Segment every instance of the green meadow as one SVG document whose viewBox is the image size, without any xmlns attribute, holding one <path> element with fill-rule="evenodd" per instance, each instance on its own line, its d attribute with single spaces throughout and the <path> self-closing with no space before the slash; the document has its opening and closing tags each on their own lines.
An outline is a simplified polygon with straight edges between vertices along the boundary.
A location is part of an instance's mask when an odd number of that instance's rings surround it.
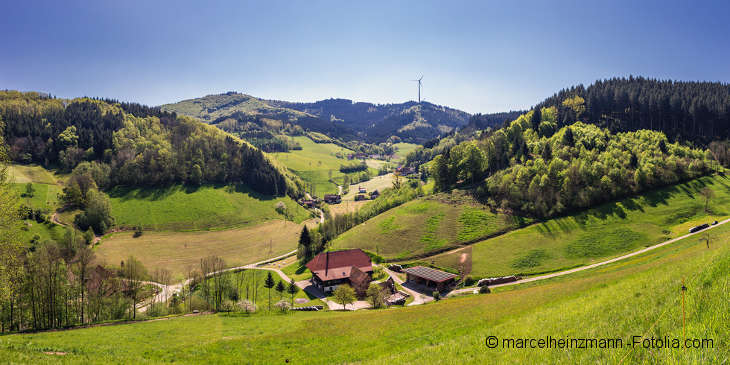
<svg viewBox="0 0 730 365">
<path fill-rule="evenodd" d="M 403 161 L 407 155 L 415 150 L 421 146 L 417 144 L 410 143 L 406 143 L 400 142 L 402 143 L 396 143 L 392 145 L 397 149 L 394 155 L 394 160 L 399 161 Z"/>
<path fill-rule="evenodd" d="M 168 362 L 191 363 L 340 363 L 530 363 L 538 358 L 545 363 L 725 363 L 730 353 L 727 335 L 730 331 L 730 302 L 727 289 L 730 284 L 730 225 L 711 230 L 715 238 L 709 249 L 694 237 L 615 263 L 551 280 L 510 288 L 501 288 L 490 294 L 459 297 L 414 307 L 348 312 L 337 311 L 281 314 L 224 314 L 184 317 L 122 325 L 53 332 L 0 336 L 0 357 L 10 362 L 41 363 L 151 363 Z M 506 338 L 621 338 L 624 346 L 620 348 L 560 349 L 520 349 L 484 346 L 487 335 Z M 631 345 L 634 336 L 679 339 L 683 337 L 681 287 L 683 283 L 688 289 L 685 293 L 686 337 L 712 339 L 712 348 L 651 349 Z"/>
<path fill-rule="evenodd" d="M 350 150 L 339 146 L 333 143 L 315 143 L 309 137 L 303 136 L 292 137 L 303 148 L 300 150 L 293 150 L 286 152 L 270 153 L 277 161 L 298 175 L 307 182 L 314 185 L 316 195 L 321 196 L 329 193 L 333 194 L 338 192 L 337 185 L 342 185 L 345 174 L 339 171 L 340 165 L 351 163 L 358 160 L 347 160 L 346 156 L 353 152 Z M 369 168 L 371 175 L 376 175 L 377 171 L 371 168 Z M 352 179 L 359 173 L 351 173 L 350 175 Z M 339 153 L 344 158 L 339 158 L 335 155 Z"/>
<path fill-rule="evenodd" d="M 473 277 L 485 277 L 518 274 L 529 275 L 553 271 L 597 262 L 686 234 L 691 227 L 730 216 L 728 209 L 730 202 L 730 177 L 719 175 L 714 175 L 618 201 L 605 204 L 576 214 L 539 223 L 472 245 Z M 436 265 L 446 267 L 456 267 L 461 252 L 456 250 L 429 258 Z M 706 187 L 713 191 L 714 195 L 705 211 L 705 199 L 699 192 Z"/>
<path fill-rule="evenodd" d="M 519 223 L 511 218 L 493 213 L 476 204 L 463 201 L 464 197 L 453 200 L 451 194 L 440 194 L 415 200 L 389 210 L 343 233 L 332 242 L 333 248 L 361 248 L 375 253 L 389 260 L 396 260 L 418 256 L 422 256 L 452 247 L 459 247 L 460 244 L 516 228 Z"/>
<path fill-rule="evenodd" d="M 238 227 L 261 223 L 270 220 L 284 220 L 284 216 L 276 211 L 276 205 L 281 201 L 286 205 L 292 220 L 298 223 L 312 216 L 311 214 L 288 197 L 273 197 L 260 195 L 247 189 L 230 186 L 204 186 L 197 188 L 191 188 L 179 185 L 175 185 L 167 188 L 116 188 L 109 192 L 115 224 L 122 227 L 132 227 L 141 226 L 146 229 L 157 230 L 200 230 Z"/>
</svg>

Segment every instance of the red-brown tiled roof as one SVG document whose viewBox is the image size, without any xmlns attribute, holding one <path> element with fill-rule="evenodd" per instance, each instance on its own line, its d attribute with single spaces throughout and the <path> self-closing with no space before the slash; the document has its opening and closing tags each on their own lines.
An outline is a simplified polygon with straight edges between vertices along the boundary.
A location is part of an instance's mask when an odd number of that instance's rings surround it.
<svg viewBox="0 0 730 365">
<path fill-rule="evenodd" d="M 327 252 L 322 252 L 305 265 L 314 274 L 324 281 L 345 278 L 349 278 L 353 266 L 364 272 L 369 272 L 373 271 L 371 261 L 369 256 L 359 249 L 346 250 Z"/>
</svg>

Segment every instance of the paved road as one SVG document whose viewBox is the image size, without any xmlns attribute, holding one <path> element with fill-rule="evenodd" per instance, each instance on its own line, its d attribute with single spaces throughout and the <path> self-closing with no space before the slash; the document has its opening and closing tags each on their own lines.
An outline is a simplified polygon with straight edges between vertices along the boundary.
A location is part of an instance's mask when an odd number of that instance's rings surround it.
<svg viewBox="0 0 730 365">
<path fill-rule="evenodd" d="M 492 288 L 513 285 L 515 285 L 547 279 L 570 274 L 594 268 L 635 256 L 678 241 L 704 232 L 730 222 L 730 219 L 726 219 L 713 226 L 697 232 L 691 233 L 672 239 L 663 242 L 628 254 L 604 261 L 568 270 L 528 278 L 512 282 L 494 285 L 489 287 Z M 452 291 L 448 294 L 449 296 L 457 294 L 470 293 L 476 289 L 472 287 Z"/>
</svg>

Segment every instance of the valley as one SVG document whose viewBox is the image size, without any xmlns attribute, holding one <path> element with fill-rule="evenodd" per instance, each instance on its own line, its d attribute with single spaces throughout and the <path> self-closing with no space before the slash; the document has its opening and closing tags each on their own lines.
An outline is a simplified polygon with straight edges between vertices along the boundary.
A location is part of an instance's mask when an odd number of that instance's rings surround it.
<svg viewBox="0 0 730 365">
<path fill-rule="evenodd" d="M 17 287 L 0 304 L 0 356 L 19 362 L 51 362 L 58 355 L 68 362 L 196 362 L 204 352 L 206 361 L 268 363 L 274 360 L 315 363 L 416 361 L 477 363 L 487 354 L 496 362 L 529 361 L 535 352 L 483 347 L 485 332 L 514 337 L 542 333 L 558 336 L 616 336 L 628 339 L 637 332 L 678 336 L 676 286 L 690 285 L 690 335 L 710 336 L 721 345 L 695 355 L 629 350 L 542 353 L 548 361 L 622 361 L 655 362 L 694 359 L 711 362 L 725 358 L 726 324 L 717 317 L 726 312 L 730 191 L 726 159 L 727 142 L 702 143 L 670 138 L 661 130 L 608 128 L 583 116 L 586 101 L 575 94 L 558 103 L 549 102 L 495 125 L 512 113 L 470 116 L 448 128 L 422 120 L 430 108 L 460 118 L 460 112 L 425 103 L 386 106 L 367 106 L 381 121 L 357 128 L 358 103 L 335 101 L 298 104 L 270 101 L 232 92 L 157 108 L 92 98 L 61 100 L 39 94 L 3 91 L 0 100 L 9 160 L 0 183 L 9 224 L 0 238 L 16 242 Z M 654 307 L 635 319 L 630 313 L 632 306 Z M 323 124 L 322 115 L 336 110 L 342 113 Z M 397 126 L 398 133 L 378 138 Z M 436 129 L 444 134 L 412 132 Z"/>
</svg>

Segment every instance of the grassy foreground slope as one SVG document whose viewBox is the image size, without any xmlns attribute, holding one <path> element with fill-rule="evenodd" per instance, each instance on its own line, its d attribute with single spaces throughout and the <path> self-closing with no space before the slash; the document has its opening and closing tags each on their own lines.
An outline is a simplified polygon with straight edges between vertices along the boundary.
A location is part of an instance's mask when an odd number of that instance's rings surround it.
<svg viewBox="0 0 730 365">
<path fill-rule="evenodd" d="M 375 311 L 308 313 L 284 315 L 219 315 L 188 317 L 126 325 L 0 337 L 0 358 L 13 362 L 47 363 L 52 362 L 85 363 L 133 362 L 284 363 L 287 359 L 291 363 L 536 363 L 689 363 L 726 363 L 729 355 L 730 303 L 727 290 L 730 283 L 730 224 L 711 230 L 716 237 L 709 249 L 692 237 L 623 261 L 544 282 L 485 295 L 455 298 L 421 306 Z M 558 338 L 622 338 L 624 347 L 611 349 L 524 349 L 486 348 L 484 339 L 490 335 L 499 337 Z M 712 338 L 714 347 L 702 349 L 647 349 L 629 346 L 633 336 L 682 338 L 681 286 L 684 280 L 686 287 L 686 338 Z M 66 355 L 45 354 L 57 351 Z"/>
<path fill-rule="evenodd" d="M 714 175 L 693 180 L 689 182 L 650 192 L 635 197 L 613 202 L 573 215 L 548 221 L 510 232 L 504 235 L 480 242 L 472 246 L 473 263 L 472 274 L 477 277 L 499 276 L 520 273 L 527 275 L 560 270 L 564 268 L 585 265 L 686 234 L 689 228 L 700 224 L 722 219 L 730 215 L 730 177 L 719 175 Z M 454 251 L 430 258 L 436 265 L 455 268 L 461 252 Z M 710 200 L 707 213 L 705 207 L 706 200 L 700 193 L 705 187 L 714 191 L 714 197 Z"/>
<path fill-rule="evenodd" d="M 462 194 L 439 194 L 412 201 L 387 211 L 347 231 L 335 239 L 331 245 L 335 248 L 360 248 L 374 252 L 389 260 L 395 260 L 427 254 L 466 242 L 511 229 L 518 226 L 518 222 L 503 215 L 499 215 L 484 209 Z"/>
<path fill-rule="evenodd" d="M 149 189 L 141 188 L 116 188 L 110 192 L 112 211 L 116 225 L 123 227 L 141 226 L 146 229 L 163 230 L 193 230 L 236 227 L 244 226 L 269 220 L 280 220 L 286 218 L 276 211 L 276 204 L 283 201 L 295 222 L 300 222 L 310 217 L 309 213 L 289 197 L 272 197 L 259 194 L 244 188 L 239 189 L 232 186 L 205 186 L 197 188 L 189 188 L 179 185 L 169 187 Z"/>
</svg>

